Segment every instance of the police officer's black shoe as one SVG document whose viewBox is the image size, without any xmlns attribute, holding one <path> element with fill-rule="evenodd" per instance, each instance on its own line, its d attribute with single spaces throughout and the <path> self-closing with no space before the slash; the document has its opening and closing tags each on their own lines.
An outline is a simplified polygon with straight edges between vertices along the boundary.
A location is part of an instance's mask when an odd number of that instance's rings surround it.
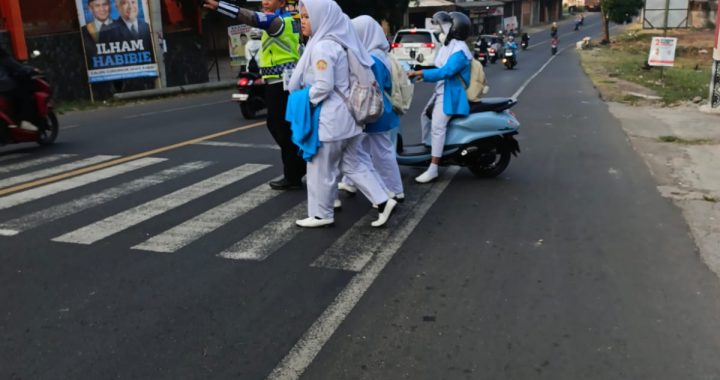
<svg viewBox="0 0 720 380">
<path fill-rule="evenodd" d="M 297 190 L 302 189 L 302 182 L 300 181 L 294 182 L 290 181 L 285 178 L 274 181 L 269 182 L 270 188 L 277 190 Z"/>
</svg>

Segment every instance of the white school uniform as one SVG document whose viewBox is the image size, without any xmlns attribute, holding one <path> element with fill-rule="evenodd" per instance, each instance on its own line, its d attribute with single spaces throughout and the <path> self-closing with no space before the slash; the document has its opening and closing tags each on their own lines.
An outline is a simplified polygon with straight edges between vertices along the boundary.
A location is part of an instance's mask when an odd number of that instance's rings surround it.
<svg viewBox="0 0 720 380">
<path fill-rule="evenodd" d="M 361 127 L 357 125 L 345 103 L 335 91 L 335 87 L 345 95 L 349 96 L 349 71 L 347 53 L 338 43 L 328 40 L 318 41 L 311 51 L 306 50 L 304 54 L 308 54 L 311 63 L 304 72 L 303 81 L 306 86 L 311 86 L 310 99 L 314 105 L 322 103 L 319 119 L 319 138 L 322 144 L 317 153 L 307 165 L 308 216 L 326 219 L 333 217 L 333 203 L 337 196 L 337 178 L 341 173 L 349 177 L 372 203 L 379 204 L 388 201 L 387 193 L 368 163 L 370 159 L 362 147 L 363 136 Z"/>
</svg>

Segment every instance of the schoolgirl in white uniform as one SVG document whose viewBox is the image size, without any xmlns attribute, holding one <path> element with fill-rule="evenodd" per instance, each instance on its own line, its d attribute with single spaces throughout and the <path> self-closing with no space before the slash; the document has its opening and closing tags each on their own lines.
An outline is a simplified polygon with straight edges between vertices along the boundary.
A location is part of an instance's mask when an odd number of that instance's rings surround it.
<svg viewBox="0 0 720 380">
<path fill-rule="evenodd" d="M 392 90 L 391 69 L 390 62 L 388 58 L 389 43 L 381 26 L 371 16 L 360 16 L 353 19 L 352 23 L 362 43 L 367 49 L 374 61 L 372 68 L 375 78 L 383 91 L 384 113 L 380 119 L 373 123 L 367 124 L 365 128 L 366 135 L 363 141 L 363 147 L 370 155 L 372 165 L 386 189 L 399 201 L 404 200 L 404 192 L 399 167 L 397 163 L 394 143 L 390 132 L 399 126 L 400 118 L 393 110 L 392 105 L 387 95 Z M 353 192 L 354 185 L 347 177 L 339 185 L 339 189 Z"/>
<path fill-rule="evenodd" d="M 355 122 L 346 104 L 335 91 L 339 91 L 348 96 L 350 85 L 347 52 L 352 52 L 364 66 L 371 67 L 373 60 L 360 42 L 350 20 L 333 0 L 305 0 L 300 2 L 302 35 L 310 38 L 303 55 L 294 71 L 289 83 L 290 92 L 310 86 L 309 94 L 311 106 L 321 105 L 318 129 L 319 139 L 321 144 L 311 162 L 307 162 L 308 218 L 295 222 L 302 227 L 320 227 L 334 223 L 333 205 L 337 195 L 337 178 L 342 173 L 349 177 L 371 202 L 378 205 L 379 218 L 370 225 L 374 227 L 384 226 L 398 202 L 390 198 L 368 163 L 369 159 L 361 146 L 363 136 L 361 127 Z"/>
</svg>

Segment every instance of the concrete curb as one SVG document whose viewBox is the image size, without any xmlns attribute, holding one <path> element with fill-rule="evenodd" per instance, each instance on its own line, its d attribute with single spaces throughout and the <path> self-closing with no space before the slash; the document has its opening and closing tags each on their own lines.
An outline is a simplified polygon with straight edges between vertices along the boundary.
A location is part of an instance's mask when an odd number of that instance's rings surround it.
<svg viewBox="0 0 720 380">
<path fill-rule="evenodd" d="M 712 108 L 708 105 L 702 105 L 700 106 L 699 107 L 699 111 L 708 114 L 715 114 L 720 115 L 720 108 Z"/>
<path fill-rule="evenodd" d="M 121 100 L 127 100 L 149 98 L 161 96 L 173 95 L 194 92 L 230 88 L 236 86 L 237 82 L 235 79 L 216 82 L 212 82 L 165 88 L 118 93 L 114 94 L 114 99 Z"/>
</svg>

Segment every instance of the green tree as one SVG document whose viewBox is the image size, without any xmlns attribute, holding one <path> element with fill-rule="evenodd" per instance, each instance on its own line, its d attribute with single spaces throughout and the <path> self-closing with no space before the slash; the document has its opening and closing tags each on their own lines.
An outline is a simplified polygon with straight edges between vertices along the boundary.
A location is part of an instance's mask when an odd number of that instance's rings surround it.
<svg viewBox="0 0 720 380">
<path fill-rule="evenodd" d="M 644 0 L 601 0 L 601 14 L 603 18 L 603 25 L 604 37 L 603 42 L 610 43 L 609 26 L 610 21 L 620 24 L 624 23 L 628 16 L 637 16 L 640 10 L 644 5 Z"/>
<path fill-rule="evenodd" d="M 361 15 L 368 15 L 374 18 L 379 22 L 384 19 L 390 24 L 391 32 L 402 26 L 404 15 L 408 7 L 409 2 L 415 0 L 336 0 L 344 12 L 352 18 Z"/>
</svg>

